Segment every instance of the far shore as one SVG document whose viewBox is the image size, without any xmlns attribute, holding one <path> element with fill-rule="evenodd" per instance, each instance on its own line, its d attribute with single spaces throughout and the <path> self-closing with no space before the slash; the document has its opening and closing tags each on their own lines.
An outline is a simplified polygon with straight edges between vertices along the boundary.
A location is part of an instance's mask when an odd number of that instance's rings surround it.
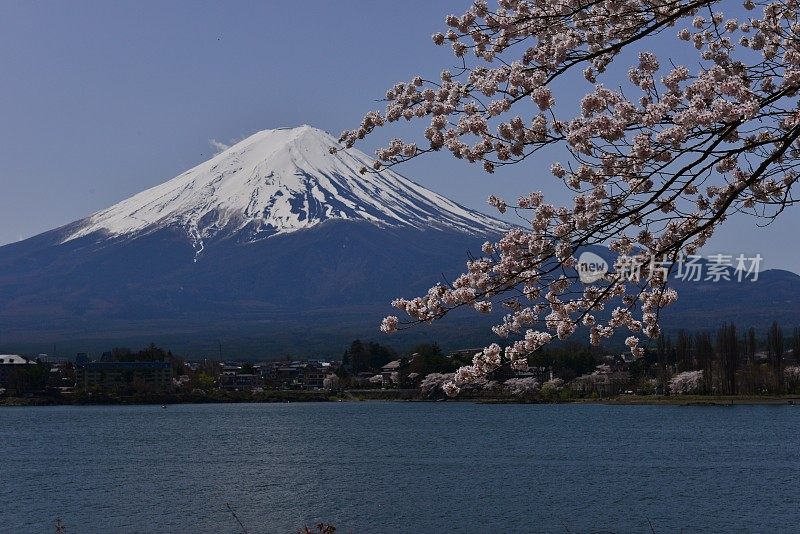
<svg viewBox="0 0 800 534">
<path fill-rule="evenodd" d="M 607 399 L 575 399 L 569 402 L 578 403 L 588 403 L 644 405 L 663 405 L 702 406 L 706 405 L 713 406 L 746 405 L 800 405 L 800 395 L 766 396 L 743 395 L 739 396 L 705 396 L 701 395 L 679 396 L 649 396 L 622 395 Z"/>
<path fill-rule="evenodd" d="M 800 395 L 766 396 L 743 395 L 737 396 L 702 395 L 662 396 L 621 395 L 610 397 L 557 399 L 505 397 L 422 398 L 416 390 L 357 390 L 334 393 L 322 391 L 282 391 L 276 390 L 256 393 L 242 392 L 227 393 L 223 395 L 171 394 L 156 394 L 145 396 L 121 397 L 103 395 L 94 397 L 61 395 L 57 396 L 0 397 L 0 406 L 56 406 L 63 405 L 86 406 L 109 405 L 156 405 L 195 404 L 324 402 L 361 402 L 365 401 L 410 402 L 470 402 L 482 404 L 581 404 L 636 405 L 706 406 L 761 405 L 800 405 Z"/>
</svg>

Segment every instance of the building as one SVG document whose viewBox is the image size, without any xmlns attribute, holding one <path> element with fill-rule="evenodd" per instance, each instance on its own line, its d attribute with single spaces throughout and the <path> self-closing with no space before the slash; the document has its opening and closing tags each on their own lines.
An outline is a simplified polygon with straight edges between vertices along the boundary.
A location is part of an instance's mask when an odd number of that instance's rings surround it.
<svg viewBox="0 0 800 534">
<path fill-rule="evenodd" d="M 302 389 L 309 390 L 313 390 L 322 389 L 324 386 L 324 379 L 329 373 L 330 366 L 315 362 L 305 365 L 301 370 L 300 377 Z"/>
<path fill-rule="evenodd" d="M 62 391 L 67 391 L 73 388 L 75 384 L 74 372 L 72 364 L 65 362 L 59 362 L 51 365 L 48 380 L 48 387 L 56 388 Z"/>
<path fill-rule="evenodd" d="M 236 391 L 243 390 L 251 390 L 262 387 L 264 381 L 260 372 L 242 372 L 242 367 L 234 366 L 224 365 L 218 379 L 220 389 Z"/>
<path fill-rule="evenodd" d="M 269 370 L 267 381 L 275 387 L 285 389 L 299 389 L 301 382 L 300 378 L 301 372 L 300 366 L 295 364 L 284 364 Z"/>
<path fill-rule="evenodd" d="M 25 370 L 28 365 L 36 365 L 35 361 L 26 358 L 18 355 L 13 355 L 7 354 L 5 355 L 0 355 L 0 388 L 8 389 L 15 385 L 12 383 L 19 374 L 20 371 Z"/>
<path fill-rule="evenodd" d="M 395 360 L 388 363 L 381 368 L 381 374 L 383 378 L 384 385 L 393 383 L 392 377 L 400 370 L 402 363 L 400 360 Z"/>
<path fill-rule="evenodd" d="M 170 362 L 152 361 L 114 362 L 82 361 L 75 364 L 76 388 L 80 389 L 93 388 L 111 388 L 139 383 L 147 385 L 157 389 L 168 389 L 172 384 L 172 368 Z"/>
<path fill-rule="evenodd" d="M 266 362 L 259 366 L 264 385 L 269 388 L 278 389 L 295 389 L 315 390 L 324 388 L 325 377 L 336 372 L 338 366 L 334 363 L 321 360 L 309 360 L 307 361 L 278 361 Z"/>
<path fill-rule="evenodd" d="M 572 391 L 581 394 L 590 394 L 594 393 L 603 396 L 609 396 L 616 395 L 626 390 L 630 384 L 630 380 L 627 373 L 619 372 L 611 373 L 595 373 L 583 375 L 578 377 L 569 384 Z"/>
</svg>

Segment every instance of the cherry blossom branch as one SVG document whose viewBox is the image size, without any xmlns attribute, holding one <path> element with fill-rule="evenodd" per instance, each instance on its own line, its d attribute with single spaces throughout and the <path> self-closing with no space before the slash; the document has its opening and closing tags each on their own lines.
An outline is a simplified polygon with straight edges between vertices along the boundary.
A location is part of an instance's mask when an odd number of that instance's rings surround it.
<svg viewBox="0 0 800 534">
<path fill-rule="evenodd" d="M 482 377 L 502 365 L 525 368 L 528 356 L 555 338 L 566 339 L 584 325 L 594 345 L 623 328 L 657 338 L 659 311 L 678 297 L 668 286 L 668 273 L 655 264 L 697 252 L 732 213 L 746 213 L 771 221 L 796 201 L 791 191 L 798 179 L 800 120 L 800 25 L 797 0 L 742 2 L 751 15 L 740 21 L 722 14 L 722 0 L 597 0 L 547 1 L 500 0 L 492 11 L 485 0 L 478 0 L 463 15 L 447 17 L 448 31 L 432 36 L 436 44 L 449 42 L 463 66 L 456 74 L 444 70 L 438 83 L 418 77 L 387 90 L 385 111 L 367 113 L 358 128 L 341 134 L 345 148 L 395 121 L 429 119 L 422 144 L 395 139 L 379 151 L 371 173 L 444 148 L 457 158 L 480 164 L 491 174 L 497 167 L 519 164 L 551 147 L 560 147 L 568 159 L 551 164 L 550 172 L 576 195 L 571 206 L 554 206 L 537 190 L 511 204 L 493 195 L 488 202 L 502 213 L 512 208 L 526 224 L 483 246 L 484 256 L 470 259 L 465 273 L 451 282 L 435 286 L 425 296 L 393 302 L 409 318 L 386 317 L 381 328 L 387 332 L 439 319 L 464 305 L 489 314 L 497 301 L 510 311 L 493 332 L 510 340 L 503 349 L 496 343 L 476 355 L 472 364 L 460 370 L 447 392 L 456 393 L 459 385 Z M 694 71 L 638 47 L 638 62 L 628 70 L 629 93 L 608 89 L 598 81 L 623 51 L 664 38 L 664 30 L 682 23 L 675 40 L 693 46 L 699 57 Z M 579 284 L 576 274 L 577 254 L 591 245 L 607 246 L 622 259 L 631 256 L 643 265 L 644 283 L 635 283 L 615 271 L 591 283 Z M 580 65 L 587 90 L 576 116 L 556 103 L 557 82 L 576 83 L 570 79 Z M 637 357 L 644 352 L 633 334 L 625 342 Z"/>
</svg>

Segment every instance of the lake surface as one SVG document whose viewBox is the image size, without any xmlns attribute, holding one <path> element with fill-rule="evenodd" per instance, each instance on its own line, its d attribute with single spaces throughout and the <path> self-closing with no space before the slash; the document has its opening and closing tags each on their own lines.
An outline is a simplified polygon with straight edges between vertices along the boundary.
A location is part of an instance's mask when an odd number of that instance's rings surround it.
<svg viewBox="0 0 800 534">
<path fill-rule="evenodd" d="M 467 403 L 367 403 L 198 405 L 0 408 L 0 533 L 54 532 L 53 523 L 60 517 L 69 534 L 89 532 L 243 532 L 225 505 L 230 503 L 250 533 L 288 533 L 321 520 L 335 524 L 342 533 L 543 532 L 652 532 L 705 532 L 797 532 L 800 524 L 800 406 L 750 406 L 716 407 L 568 405 L 479 405 Z"/>
</svg>

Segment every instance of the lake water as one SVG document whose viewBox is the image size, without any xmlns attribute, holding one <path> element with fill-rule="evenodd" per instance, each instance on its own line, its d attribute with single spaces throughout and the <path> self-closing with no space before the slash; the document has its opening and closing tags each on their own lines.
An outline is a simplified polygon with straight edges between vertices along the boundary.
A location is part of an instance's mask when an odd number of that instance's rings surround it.
<svg viewBox="0 0 800 534">
<path fill-rule="evenodd" d="M 652 532 L 716 532 L 797 532 L 800 527 L 800 406 L 751 406 L 715 407 L 566 405 L 479 405 L 467 403 L 362 403 L 139 406 L 0 408 L 0 533 L 53 533 L 53 522 L 60 517 L 69 534 L 89 532 L 243 532 L 226 507 L 229 502 L 250 533 L 288 533 L 321 520 L 335 524 L 341 533 L 544 532 Z"/>
</svg>

